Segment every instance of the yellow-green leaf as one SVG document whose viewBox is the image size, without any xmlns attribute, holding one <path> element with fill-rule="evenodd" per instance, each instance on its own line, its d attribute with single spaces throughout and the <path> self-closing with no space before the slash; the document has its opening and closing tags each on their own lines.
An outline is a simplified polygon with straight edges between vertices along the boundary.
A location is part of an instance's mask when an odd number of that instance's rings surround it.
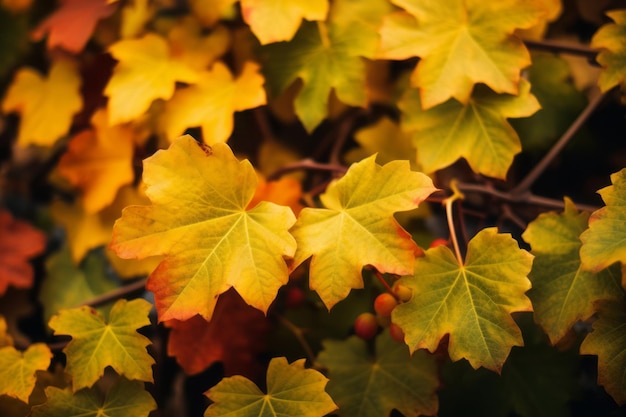
<svg viewBox="0 0 626 417">
<path fill-rule="evenodd" d="M 26 403 L 35 386 L 37 370 L 46 370 L 49 366 L 52 354 L 48 346 L 42 343 L 38 343 L 30 346 L 25 352 L 21 352 L 10 346 L 6 346 L 0 349 L 0 395 L 5 394 L 17 398 Z"/>
<path fill-rule="evenodd" d="M 580 237 L 583 243 L 580 252 L 580 256 L 583 268 L 596 272 L 603 269 L 616 262 L 626 263 L 626 227 L 624 227 L 626 220 L 626 168 L 611 175 L 612 185 L 598 191 L 606 205 L 593 213 L 589 219 L 589 228 L 582 233 Z"/>
<path fill-rule="evenodd" d="M 615 10 L 606 13 L 614 22 L 602 26 L 594 35 L 591 42 L 592 47 L 602 49 L 597 57 L 597 61 L 601 64 L 603 68 L 598 81 L 600 87 L 602 91 L 607 91 L 616 85 L 620 85 L 622 92 L 626 93 L 626 42 L 623 41 L 626 36 L 626 10 Z"/>
<path fill-rule="evenodd" d="M 205 394 L 214 402 L 206 411 L 203 417 L 217 417 L 221 416 L 238 417 L 266 417 L 275 416 L 321 417 L 337 409 L 332 399 L 323 389 L 329 380 L 316 370 L 304 368 L 305 359 L 301 359 L 289 364 L 285 358 L 273 358 L 269 364 L 267 372 L 267 393 L 265 394 L 250 380 L 242 376 L 236 376 L 225 378 Z"/>
<path fill-rule="evenodd" d="M 197 314 L 210 321 L 218 296 L 233 286 L 247 303 L 265 312 L 276 296 L 278 289 L 288 281 L 288 269 L 284 257 L 293 257 L 296 247 L 295 239 L 287 231 L 295 222 L 295 217 L 290 208 L 263 201 L 247 211 L 248 205 L 255 193 L 257 176 L 249 161 L 238 161 L 227 144 L 216 143 L 206 153 L 191 136 L 184 136 L 175 140 L 168 150 L 162 150 L 144 161 L 144 179 L 152 206 L 128 206 L 114 226 L 111 248 L 122 258 L 142 258 L 155 255 L 166 255 L 164 259 L 149 278 L 147 288 L 155 293 L 155 299 L 160 321 L 172 319 L 185 320 Z"/>
<path fill-rule="evenodd" d="M 531 115 L 541 107 L 530 91 L 530 83 L 521 79 L 518 96 L 497 94 L 484 87 L 477 87 L 474 93 L 465 106 L 454 99 L 428 110 L 422 110 L 419 90 L 409 89 L 399 104 L 403 113 L 402 124 L 403 129 L 413 134 L 413 142 L 418 152 L 418 161 L 425 172 L 430 173 L 450 165 L 462 157 L 466 159 L 473 171 L 489 176 L 504 179 L 515 155 L 522 150 L 518 135 L 508 122 L 507 118 L 524 117 Z"/>
<path fill-rule="evenodd" d="M 389 336 L 389 332 L 385 331 L 376 337 L 376 349 L 373 357 L 369 350 L 366 342 L 354 335 L 345 341 L 323 340 L 323 348 L 318 357 L 320 364 L 328 369 L 329 382 L 327 390 L 339 407 L 337 414 L 341 416 L 377 417 L 390 415 L 392 409 L 396 409 L 406 416 L 436 415 L 438 408 L 438 400 L 436 392 L 439 386 L 438 372 L 434 357 L 422 351 L 410 355 L 406 345 L 397 342 Z"/>
<path fill-rule="evenodd" d="M 401 327 L 405 334 L 405 340 L 411 351 L 422 348 L 434 351 L 443 337 L 449 333 L 449 355 L 452 360 L 467 359 L 474 368 L 483 367 L 499 372 L 513 346 L 522 346 L 523 342 L 520 330 L 511 316 L 513 312 L 532 310 L 532 305 L 525 293 L 531 286 L 527 276 L 531 269 L 533 255 L 519 248 L 517 243 L 509 234 L 498 234 L 496 228 L 484 228 L 469 242 L 465 261 L 461 265 L 448 246 L 438 246 L 428 250 L 424 256 L 416 259 L 414 276 L 400 278 L 399 283 L 412 289 L 413 295 L 410 300 L 397 306 L 392 312 L 392 321 Z"/>
<path fill-rule="evenodd" d="M 156 403 L 152 397 L 144 388 L 144 384 L 138 381 L 131 381 L 121 378 L 103 394 L 96 387 L 82 390 L 73 393 L 70 388 L 62 389 L 54 387 L 48 387 L 45 391 L 48 398 L 47 402 L 32 409 L 33 417 L 148 417 L 149 413 L 156 409 Z"/>
<path fill-rule="evenodd" d="M 529 224 L 523 235 L 524 240 L 530 244 L 535 257 L 530 277 L 533 287 L 528 294 L 533 303 L 536 321 L 543 327 L 553 344 L 557 343 L 569 330 L 573 324 L 579 320 L 586 320 L 595 313 L 594 302 L 601 299 L 615 299 L 622 294 L 620 282 L 621 274 L 619 267 L 609 269 L 595 274 L 582 270 L 579 254 L 581 244 L 579 236 L 586 229 L 589 213 L 579 212 L 569 198 L 565 200 L 565 209 L 563 213 L 545 213 Z"/>
<path fill-rule="evenodd" d="M 306 208 L 302 210 L 297 222 L 291 231 L 298 244 L 295 256 L 296 266 L 312 256 L 310 267 L 310 287 L 316 291 L 329 309 L 348 295 L 351 289 L 364 287 L 361 272 L 364 265 L 373 265 L 378 271 L 407 276 L 412 272 L 417 246 L 410 236 L 393 217 L 393 213 L 413 209 L 435 190 L 431 179 L 424 174 L 411 171 L 408 161 L 393 161 L 381 167 L 375 163 L 375 154 L 351 166 L 345 176 L 329 185 L 325 193 L 321 195 L 321 201 L 325 208 Z"/>
<path fill-rule="evenodd" d="M 623 300 L 616 301 L 603 301 L 598 304 L 599 319 L 593 323 L 593 332 L 587 335 L 580 348 L 580 354 L 598 355 L 598 384 L 602 385 L 620 406 L 626 404 L 626 305 Z"/>
<path fill-rule="evenodd" d="M 545 12 L 541 2 L 525 0 L 503 0 L 495 2 L 486 2 L 479 0 L 456 0 L 445 2 L 434 0 L 392 0 L 394 4 L 404 8 L 409 13 L 395 13 L 387 17 L 381 30 L 383 57 L 394 59 L 404 59 L 416 56 L 421 58 L 412 75 L 411 84 L 421 89 L 421 104 L 426 110 L 453 97 L 462 103 L 467 103 L 475 84 L 484 83 L 497 93 L 518 94 L 521 69 L 531 64 L 529 53 L 520 39 L 512 34 L 516 29 L 528 28 L 536 24 Z"/>
<path fill-rule="evenodd" d="M 54 331 L 54 335 L 69 335 L 73 338 L 64 349 L 67 360 L 66 372 L 72 375 L 73 387 L 74 392 L 86 387 L 91 387 L 104 373 L 104 369 L 108 366 L 112 367 L 116 372 L 130 379 L 153 382 L 152 367 L 154 360 L 148 353 L 145 347 L 152 343 L 148 338 L 138 333 L 137 329 L 151 324 L 148 315 L 153 305 L 142 299 L 128 300 L 121 299 L 114 304 L 107 320 L 93 308 L 85 306 L 78 308 L 63 310 L 49 320 L 49 325 Z"/>
</svg>

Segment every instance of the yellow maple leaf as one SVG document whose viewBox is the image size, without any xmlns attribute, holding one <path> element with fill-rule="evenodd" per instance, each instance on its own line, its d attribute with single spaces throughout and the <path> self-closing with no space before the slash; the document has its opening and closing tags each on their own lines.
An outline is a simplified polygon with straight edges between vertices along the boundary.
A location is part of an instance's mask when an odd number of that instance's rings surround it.
<svg viewBox="0 0 626 417">
<path fill-rule="evenodd" d="M 121 40 L 111 46 L 109 50 L 113 57 L 119 61 L 104 91 L 108 97 L 109 123 L 113 125 L 131 121 L 146 112 L 153 101 L 160 98 L 167 100 L 174 94 L 176 81 L 191 83 L 196 82 L 198 77 L 197 72 L 185 63 L 172 58 L 170 48 L 165 39 L 154 33 L 150 33 L 138 39 Z"/>
<path fill-rule="evenodd" d="M 134 172 L 132 166 L 134 131 L 128 127 L 124 126 L 108 127 L 106 110 L 101 109 L 92 116 L 92 124 L 96 130 L 86 130 L 74 136 L 70 142 L 67 150 L 60 160 L 58 167 L 60 174 L 66 178 L 82 192 L 81 196 L 86 213 L 95 213 L 112 203 L 120 187 L 131 182 L 134 178 Z"/>
<path fill-rule="evenodd" d="M 2 112 L 18 112 L 21 116 L 18 138 L 18 144 L 24 146 L 31 144 L 46 146 L 52 145 L 55 141 L 68 132 L 74 115 L 82 108 L 83 102 L 80 93 L 81 80 L 78 72 L 74 64 L 67 60 L 59 60 L 52 64 L 47 79 L 31 68 L 23 68 L 18 71 L 2 102 Z"/>
<path fill-rule="evenodd" d="M 177 91 L 167 103 L 163 121 L 168 138 L 172 140 L 184 133 L 186 128 L 200 126 L 203 132 L 204 141 L 209 144 L 227 141 L 233 129 L 233 113 L 265 104 L 266 100 L 265 91 L 263 87 L 264 79 L 260 74 L 258 65 L 251 62 L 246 63 L 240 75 L 235 80 L 227 67 L 220 62 L 216 62 L 210 71 L 201 74 L 197 84 Z"/>
<path fill-rule="evenodd" d="M 179 20 L 170 30 L 168 34 L 168 40 L 170 47 L 172 57 L 199 71 L 207 69 L 210 65 L 227 52 L 231 44 L 231 37 L 230 32 L 224 25 L 219 25 L 214 28 L 207 35 L 198 20 L 190 16 L 188 16 Z"/>
</svg>

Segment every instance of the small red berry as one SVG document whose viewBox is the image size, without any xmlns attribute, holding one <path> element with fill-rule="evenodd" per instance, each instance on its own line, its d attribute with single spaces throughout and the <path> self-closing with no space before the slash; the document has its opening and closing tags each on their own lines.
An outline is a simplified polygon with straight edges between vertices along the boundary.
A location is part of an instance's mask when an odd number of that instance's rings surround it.
<svg viewBox="0 0 626 417">
<path fill-rule="evenodd" d="M 378 324 L 375 315 L 369 312 L 365 312 L 360 314 L 355 320 L 354 325 L 355 334 L 359 337 L 365 340 L 370 339 L 376 335 L 378 328 Z"/>
<path fill-rule="evenodd" d="M 388 293 L 382 293 L 377 296 L 374 301 L 374 311 L 382 317 L 390 317 L 392 311 L 396 306 L 398 304 L 396 298 L 392 295 Z"/>
<path fill-rule="evenodd" d="M 288 287 L 285 299 L 285 303 L 286 307 L 293 309 L 301 307 L 304 304 L 306 296 L 304 292 L 301 288 L 297 287 Z"/>
<path fill-rule="evenodd" d="M 429 246 L 429 248 L 433 248 L 438 246 L 447 245 L 448 245 L 448 240 L 446 239 L 441 238 L 437 238 L 433 240 Z"/>
<path fill-rule="evenodd" d="M 399 284 L 394 287 L 394 292 L 398 298 L 401 302 L 408 302 L 411 298 L 413 294 L 413 291 L 408 287 L 404 285 Z"/>
<path fill-rule="evenodd" d="M 404 338 L 405 336 L 403 331 L 400 326 L 394 323 L 391 323 L 389 327 L 390 335 L 394 340 L 400 343 L 405 343 Z"/>
</svg>

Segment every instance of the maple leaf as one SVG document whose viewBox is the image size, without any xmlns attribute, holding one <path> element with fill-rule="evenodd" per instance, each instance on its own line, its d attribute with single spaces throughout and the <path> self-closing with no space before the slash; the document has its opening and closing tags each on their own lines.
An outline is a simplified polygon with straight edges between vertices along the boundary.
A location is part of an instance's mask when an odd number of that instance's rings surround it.
<svg viewBox="0 0 626 417">
<path fill-rule="evenodd" d="M 5 394 L 17 398 L 28 404 L 28 399 L 35 386 L 36 380 L 36 370 L 44 370 L 48 368 L 52 355 L 48 346 L 42 343 L 31 344 L 25 352 L 21 352 L 10 346 L 0 348 L 0 395 Z"/>
<path fill-rule="evenodd" d="M 197 315 L 186 321 L 170 320 L 165 323 L 171 330 L 168 341 L 168 355 L 176 357 L 177 361 L 188 375 L 195 374 L 203 371 L 214 363 L 219 361 L 223 362 L 225 375 L 232 375 L 246 373 L 251 377 L 256 374 L 253 369 L 258 366 L 258 359 L 256 355 L 260 354 L 264 347 L 261 341 L 268 329 L 268 325 L 263 314 L 259 311 L 245 304 L 239 295 L 230 289 L 219 298 L 211 321 L 207 321 Z"/>
<path fill-rule="evenodd" d="M 168 33 L 168 41 L 170 46 L 171 56 L 178 61 L 185 63 L 190 67 L 198 71 L 202 71 L 206 69 L 229 50 L 232 42 L 230 31 L 224 25 L 219 25 L 214 28 L 207 34 L 198 21 L 190 15 L 180 19 Z"/>
<path fill-rule="evenodd" d="M 259 180 L 253 198 L 248 204 L 248 208 L 252 208 L 262 201 L 269 201 L 281 205 L 290 207 L 293 212 L 297 216 L 304 207 L 300 201 L 303 195 L 301 183 L 294 178 L 286 177 L 282 177 L 277 180 L 267 181 L 262 175 L 258 175 Z"/>
<path fill-rule="evenodd" d="M 394 408 L 406 416 L 433 415 L 437 414 L 438 402 L 436 391 L 439 385 L 438 371 L 434 358 L 425 352 L 420 352 L 410 355 L 406 345 L 398 343 L 391 338 L 387 330 L 376 337 L 376 348 L 374 358 L 370 352 L 366 342 L 356 336 L 352 336 L 345 341 L 323 340 L 323 348 L 318 357 L 319 363 L 328 369 L 330 379 L 327 390 L 339 407 L 338 415 L 368 417 L 388 416 Z"/>
<path fill-rule="evenodd" d="M 31 68 L 22 68 L 17 72 L 2 102 L 2 112 L 19 112 L 21 116 L 18 137 L 18 145 L 25 146 L 32 144 L 46 146 L 51 145 L 59 138 L 69 131 L 73 117 L 83 106 L 80 90 L 81 80 L 75 65 L 67 60 L 58 60 L 52 63 L 47 79 Z"/>
<path fill-rule="evenodd" d="M 170 48 L 165 39 L 156 34 L 151 32 L 138 39 L 128 39 L 119 41 L 109 47 L 109 51 L 113 57 L 119 61 L 115 67 L 114 72 L 104 90 L 105 95 L 109 97 L 108 107 L 109 113 L 109 124 L 114 125 L 131 121 L 146 112 L 153 101 L 160 98 L 167 100 L 174 94 L 176 81 L 194 83 L 198 78 L 197 72 L 185 63 L 172 58 Z"/>
<path fill-rule="evenodd" d="M 626 230 L 623 226 L 626 215 L 626 168 L 611 175 L 612 185 L 598 191 L 606 205 L 593 213 L 589 219 L 589 228 L 580 235 L 582 246 L 580 250 L 580 256 L 583 268 L 595 272 L 603 269 L 616 262 L 626 263 Z"/>
<path fill-rule="evenodd" d="M 582 270 L 579 255 L 581 244 L 579 236 L 586 229 L 589 213 L 584 212 L 580 214 L 570 199 L 565 199 L 565 208 L 563 214 L 545 213 L 529 224 L 522 237 L 530 244 L 535 257 L 530 277 L 533 287 L 528 294 L 533 303 L 536 320 L 546 332 L 554 345 L 565 336 L 575 321 L 588 319 L 595 313 L 594 302 L 601 299 L 614 299 L 621 293 L 620 280 L 621 274 L 619 268 L 608 269 L 597 274 Z"/>
<path fill-rule="evenodd" d="M 62 389 L 55 387 L 47 387 L 45 391 L 48 399 L 46 403 L 33 407 L 32 412 L 33 417 L 144 417 L 148 417 L 151 411 L 156 410 L 156 403 L 150 394 L 144 388 L 144 384 L 138 381 L 129 381 L 124 378 L 120 378 L 108 389 L 104 395 L 96 388 L 85 389 L 73 393 L 70 388 Z"/>
<path fill-rule="evenodd" d="M 150 303 L 142 299 L 129 300 L 119 299 L 110 310 L 108 321 L 99 313 L 91 307 L 85 306 L 78 308 L 62 310 L 50 319 L 49 324 L 55 335 L 69 335 L 73 338 L 63 350 L 67 359 L 66 372 L 72 375 L 73 387 L 74 392 L 93 385 L 104 373 L 104 369 L 108 366 L 112 367 L 116 372 L 131 379 L 153 382 L 151 367 L 155 362 L 145 349 L 152 342 L 135 330 L 150 324 L 148 314 L 152 307 Z"/>
<path fill-rule="evenodd" d="M 140 258 L 162 254 L 166 256 L 149 278 L 147 288 L 154 293 L 160 322 L 171 319 L 185 320 L 197 314 L 210 321 L 218 295 L 233 286 L 247 303 L 265 312 L 275 297 L 279 287 L 288 281 L 288 269 L 284 258 L 293 256 L 297 244 L 287 230 L 295 223 L 295 217 L 289 208 L 264 201 L 249 210 L 245 210 L 255 191 L 257 178 L 250 161 L 237 161 L 227 144 L 217 143 L 206 153 L 191 136 L 183 136 L 174 141 L 168 150 L 162 150 L 144 161 L 143 176 L 152 205 L 126 207 L 114 227 L 111 248 L 122 258 Z"/>
<path fill-rule="evenodd" d="M 132 162 L 134 147 L 133 141 L 135 134 L 133 130 L 125 126 L 108 127 L 106 110 L 102 109 L 93 114 L 92 121 L 95 130 L 86 130 L 74 136 L 70 141 L 67 150 L 61 158 L 58 164 L 59 173 L 67 179 L 82 192 L 81 198 L 86 212 L 91 214 L 99 211 L 112 203 L 116 196 L 120 187 L 133 181 L 134 177 Z"/>
<path fill-rule="evenodd" d="M 599 301 L 597 307 L 599 319 L 593 323 L 593 332 L 587 335 L 580 347 L 580 354 L 598 355 L 598 384 L 603 386 L 616 402 L 622 405 L 626 404 L 626 381 L 624 377 L 626 368 L 626 306 L 623 300 Z"/>
<path fill-rule="evenodd" d="M 411 77 L 411 84 L 420 89 L 422 109 L 428 109 L 453 97 L 462 103 L 468 103 L 474 84 L 483 83 L 498 93 L 518 94 L 521 69 L 531 64 L 529 53 L 522 41 L 512 34 L 517 29 L 528 28 L 536 24 L 545 12 L 540 1 L 508 0 L 487 3 L 479 0 L 456 0 L 444 4 L 436 1 L 394 0 L 392 2 L 408 11 L 391 14 L 385 20 L 381 29 L 381 41 L 382 57 L 392 59 L 404 59 L 416 56 L 421 58 Z"/>
<path fill-rule="evenodd" d="M 301 359 L 289 364 L 285 358 L 272 358 L 269 364 L 267 372 L 267 394 L 263 393 L 253 382 L 243 376 L 235 376 L 222 379 L 218 384 L 205 393 L 214 403 L 209 406 L 205 412 L 204 417 L 214 417 L 230 415 L 235 416 L 256 416 L 275 415 L 311 417 L 321 417 L 337 409 L 332 399 L 323 389 L 329 380 L 316 370 L 304 368 L 305 359 Z"/>
<path fill-rule="evenodd" d="M 227 67 L 222 62 L 216 62 L 211 70 L 200 74 L 197 84 L 178 90 L 166 104 L 163 123 L 170 141 L 183 134 L 187 128 L 201 126 L 204 140 L 208 144 L 227 141 L 231 134 L 234 126 L 234 112 L 252 108 L 265 104 L 266 101 L 263 76 L 259 74 L 259 66 L 251 62 L 246 63 L 240 75 L 235 80 Z"/>
<path fill-rule="evenodd" d="M 419 91 L 415 89 L 409 89 L 398 105 L 403 113 L 402 128 L 412 134 L 413 142 L 418 151 L 417 157 L 418 162 L 425 172 L 430 173 L 450 165 L 463 156 L 474 171 L 489 176 L 504 179 L 515 155 L 521 151 L 521 144 L 518 136 L 506 119 L 513 117 L 525 117 L 531 115 L 541 107 L 530 91 L 530 84 L 524 80 L 520 80 L 519 96 L 496 94 L 486 88 L 477 88 L 469 101 L 464 105 L 455 100 L 450 100 L 443 104 L 428 110 L 422 110 Z"/>
<path fill-rule="evenodd" d="M 304 83 L 294 102 L 295 110 L 307 131 L 311 132 L 326 116 L 329 95 L 333 89 L 339 100 L 347 105 L 364 106 L 367 100 L 365 86 L 365 67 L 362 57 L 373 57 L 378 40 L 377 29 L 383 16 L 389 9 L 389 4 L 385 1 L 379 0 L 364 2 L 349 0 L 341 0 L 332 3 L 327 23 L 320 22 L 316 23 L 304 22 L 292 40 L 265 46 L 263 50 L 267 58 L 264 67 L 269 90 L 274 97 L 278 95 L 299 79 Z"/>
<path fill-rule="evenodd" d="M 155 14 L 155 9 L 149 0 L 136 0 L 127 3 L 122 7 L 121 12 L 120 37 L 123 39 L 138 37 L 143 31 L 146 25 Z"/>
<path fill-rule="evenodd" d="M 44 251 L 46 244 L 46 236 L 41 232 L 34 228 L 24 221 L 14 219 L 10 213 L 0 209 L 0 296 L 6 292 L 9 285 L 18 288 L 30 288 L 33 284 L 34 272 L 32 266 L 28 263 L 28 259 L 40 254 Z"/>
<path fill-rule="evenodd" d="M 38 26 L 32 33 L 32 38 L 37 41 L 42 39 L 48 33 L 48 49 L 52 49 L 58 46 L 70 52 L 77 53 L 82 51 L 92 34 L 98 21 L 111 15 L 116 9 L 115 5 L 107 4 L 107 0 L 61 0 L 61 6 L 51 15 L 42 22 Z"/>
<path fill-rule="evenodd" d="M 620 85 L 622 92 L 626 92 L 626 47 L 623 40 L 626 35 L 626 10 L 616 10 L 605 13 L 616 23 L 604 24 L 594 35 L 591 42 L 591 47 L 602 49 L 597 56 L 597 60 L 603 68 L 598 81 L 599 86 L 603 92 L 607 91 L 616 85 Z"/>
<path fill-rule="evenodd" d="M 533 255 L 519 248 L 516 241 L 506 234 L 498 234 L 496 228 L 484 228 L 469 242 L 465 261 L 461 264 L 447 246 L 440 246 L 427 250 L 424 257 L 416 258 L 414 276 L 401 278 L 398 283 L 413 289 L 413 296 L 408 302 L 400 304 L 393 310 L 392 321 L 401 327 L 405 334 L 405 340 L 412 352 L 422 347 L 434 352 L 444 335 L 449 334 L 449 356 L 455 361 L 465 357 L 474 368 L 481 366 L 499 372 L 512 347 L 523 345 L 521 333 L 511 316 L 511 312 L 532 311 L 531 301 L 524 294 L 531 286 L 527 276 L 531 269 Z"/>
<path fill-rule="evenodd" d="M 293 0 L 286 2 L 282 0 L 242 0 L 241 4 L 242 16 L 262 45 L 274 42 L 291 40 L 295 34 L 303 19 L 311 21 L 321 20 L 325 20 L 329 8 L 328 0 Z"/>
<path fill-rule="evenodd" d="M 436 190 L 431 179 L 421 173 L 410 171 L 408 161 L 393 161 L 381 167 L 375 163 L 375 154 L 351 166 L 345 176 L 329 185 L 325 193 L 320 196 L 324 209 L 304 208 L 291 232 L 298 243 L 294 259 L 294 268 L 312 255 L 310 267 L 310 287 L 318 293 L 328 309 L 347 296 L 352 288 L 363 288 L 361 272 L 364 265 L 373 265 L 378 271 L 407 276 L 412 272 L 417 246 L 408 233 L 393 219 L 393 213 L 413 209 L 429 195 Z"/>
</svg>

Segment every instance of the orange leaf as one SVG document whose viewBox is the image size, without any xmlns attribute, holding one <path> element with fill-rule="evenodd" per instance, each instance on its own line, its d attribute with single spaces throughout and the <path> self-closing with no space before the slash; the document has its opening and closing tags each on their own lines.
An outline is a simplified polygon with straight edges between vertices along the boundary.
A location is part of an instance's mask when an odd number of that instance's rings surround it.
<svg viewBox="0 0 626 417">
<path fill-rule="evenodd" d="M 61 0 L 61 7 L 39 25 L 32 34 L 33 40 L 40 41 L 48 32 L 48 48 L 52 49 L 57 46 L 74 53 L 79 53 L 85 46 L 94 31 L 97 22 L 101 19 L 110 16 L 115 10 L 115 6 L 108 4 L 107 0 Z"/>
<path fill-rule="evenodd" d="M 263 313 L 246 304 L 235 291 L 229 290 L 220 297 L 211 320 L 207 322 L 199 314 L 186 321 L 170 320 L 164 323 L 172 329 L 168 343 L 168 354 L 175 357 L 186 373 L 193 374 L 201 372 L 217 361 L 223 362 L 226 375 L 244 374 L 251 377 L 257 375 L 261 370 L 256 356 L 263 348 L 261 341 L 268 328 L 268 324 L 264 317 Z"/>
<path fill-rule="evenodd" d="M 259 174 L 259 181 L 254 195 L 251 201 L 248 205 L 248 209 L 252 208 L 262 201 L 267 201 L 281 205 L 290 207 L 296 216 L 305 207 L 299 202 L 302 195 L 302 190 L 300 182 L 293 178 L 287 177 L 283 177 L 278 180 L 268 182 Z"/>
<path fill-rule="evenodd" d="M 0 295 L 5 293 L 9 285 L 19 288 L 29 288 L 32 286 L 34 273 L 32 267 L 28 264 L 28 259 L 40 254 L 45 248 L 46 242 L 46 238 L 44 234 L 23 221 L 14 219 L 11 214 L 5 211 L 0 211 Z"/>
</svg>

